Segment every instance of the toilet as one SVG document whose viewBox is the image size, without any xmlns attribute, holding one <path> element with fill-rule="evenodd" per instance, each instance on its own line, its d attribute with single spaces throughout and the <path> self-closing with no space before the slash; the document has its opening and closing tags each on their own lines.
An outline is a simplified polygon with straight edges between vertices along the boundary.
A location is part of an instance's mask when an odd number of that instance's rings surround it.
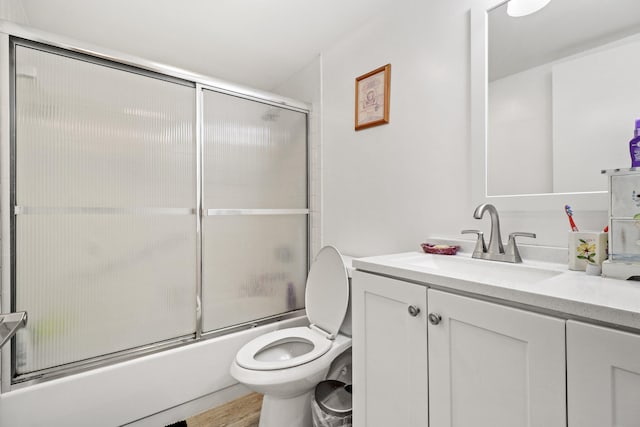
<svg viewBox="0 0 640 427">
<path fill-rule="evenodd" d="M 351 327 L 349 279 L 342 256 L 335 247 L 327 246 L 320 250 L 312 265 L 307 278 L 305 296 L 306 310 L 310 325 L 306 327 L 296 327 L 274 331 L 253 339 L 239 350 L 230 368 L 231 376 L 252 390 L 264 394 L 259 427 L 308 427 L 312 426 L 311 411 L 311 400 L 315 386 L 326 378 L 333 361 L 351 347 Z"/>
</svg>

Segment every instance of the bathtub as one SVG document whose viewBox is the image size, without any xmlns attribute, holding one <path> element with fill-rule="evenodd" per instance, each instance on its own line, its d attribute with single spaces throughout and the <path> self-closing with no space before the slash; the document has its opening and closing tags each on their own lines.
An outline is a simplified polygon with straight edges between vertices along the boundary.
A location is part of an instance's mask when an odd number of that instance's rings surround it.
<svg viewBox="0 0 640 427">
<path fill-rule="evenodd" d="M 237 351 L 246 343 L 257 336 L 273 330 L 308 324 L 306 317 L 302 316 L 198 342 L 178 348 L 99 368 L 0 394 L 0 426 L 11 427 L 47 426 L 110 427 L 125 425 L 137 426 L 169 424 L 207 409 L 213 405 L 223 403 L 247 391 L 229 375 L 229 367 Z"/>
</svg>

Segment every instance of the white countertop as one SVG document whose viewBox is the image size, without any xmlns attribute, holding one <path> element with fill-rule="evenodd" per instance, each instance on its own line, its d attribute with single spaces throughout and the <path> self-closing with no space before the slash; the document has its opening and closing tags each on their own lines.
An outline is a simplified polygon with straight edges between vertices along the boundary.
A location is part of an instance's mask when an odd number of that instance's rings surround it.
<svg viewBox="0 0 640 427">
<path fill-rule="evenodd" d="M 537 261 L 526 261 L 521 264 L 511 264 L 492 261 L 472 259 L 468 252 L 453 256 L 433 255 L 417 252 L 412 252 L 353 259 L 353 267 L 358 270 L 409 280 L 442 289 L 468 293 L 554 312 L 558 316 L 590 320 L 640 330 L 640 282 L 620 280 L 587 275 L 583 272 L 569 271 L 566 265 Z"/>
</svg>

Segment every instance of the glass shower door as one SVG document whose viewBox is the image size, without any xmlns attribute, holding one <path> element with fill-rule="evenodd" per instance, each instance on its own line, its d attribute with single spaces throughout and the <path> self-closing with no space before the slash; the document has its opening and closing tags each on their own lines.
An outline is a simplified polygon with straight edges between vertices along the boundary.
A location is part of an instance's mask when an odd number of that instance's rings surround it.
<svg viewBox="0 0 640 427">
<path fill-rule="evenodd" d="M 11 310 L 29 312 L 28 325 L 17 333 L 13 348 L 12 383 L 56 376 L 61 373 L 188 342 L 205 334 L 251 323 L 303 308 L 308 261 L 307 113 L 200 87 L 185 81 L 34 42 L 12 39 L 12 78 L 11 214 Z"/>
<path fill-rule="evenodd" d="M 203 224 L 202 265 L 203 277 L 202 292 L 203 332 L 209 332 L 290 311 L 304 307 L 304 289 L 306 280 L 308 255 L 307 150 L 306 114 L 205 89 L 203 93 Z"/>
<path fill-rule="evenodd" d="M 14 46 L 15 64 L 15 141 L 12 150 L 14 157 L 13 238 L 13 289 L 15 310 L 28 310 L 29 322 L 16 337 L 15 375 L 26 374 L 195 334 L 196 276 L 196 207 L 195 86 L 148 73 L 35 44 L 18 42 Z"/>
</svg>

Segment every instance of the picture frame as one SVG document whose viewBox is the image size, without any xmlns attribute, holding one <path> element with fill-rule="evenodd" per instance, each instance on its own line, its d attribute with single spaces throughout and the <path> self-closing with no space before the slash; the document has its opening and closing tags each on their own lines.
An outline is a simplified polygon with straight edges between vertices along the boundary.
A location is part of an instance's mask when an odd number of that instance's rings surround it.
<svg viewBox="0 0 640 427">
<path fill-rule="evenodd" d="M 390 95 L 390 84 L 391 64 L 387 64 L 360 76 L 355 79 L 355 131 L 389 123 Z"/>
</svg>

